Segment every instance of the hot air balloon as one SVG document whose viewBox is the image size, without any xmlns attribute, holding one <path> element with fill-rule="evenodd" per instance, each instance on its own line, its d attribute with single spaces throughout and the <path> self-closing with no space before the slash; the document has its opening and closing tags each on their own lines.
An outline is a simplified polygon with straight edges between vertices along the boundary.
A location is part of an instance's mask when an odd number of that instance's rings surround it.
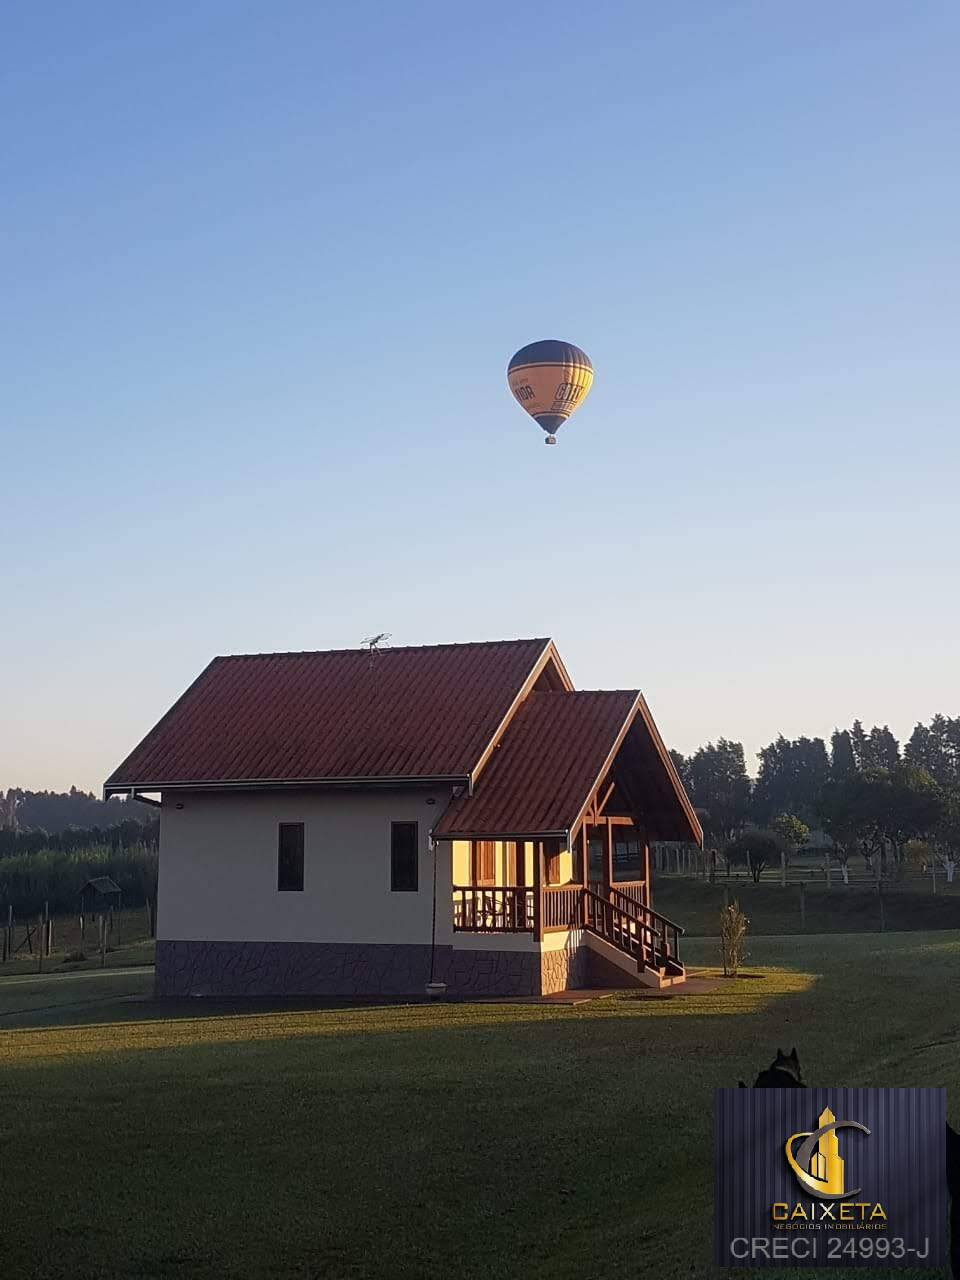
<svg viewBox="0 0 960 1280">
<path fill-rule="evenodd" d="M 592 363 L 584 351 L 572 344 L 556 340 L 543 340 L 523 346 L 510 360 L 507 371 L 510 390 L 520 404 L 537 422 L 547 434 L 545 444 L 556 444 L 555 433 L 583 402 L 591 388 L 594 376 Z"/>
</svg>

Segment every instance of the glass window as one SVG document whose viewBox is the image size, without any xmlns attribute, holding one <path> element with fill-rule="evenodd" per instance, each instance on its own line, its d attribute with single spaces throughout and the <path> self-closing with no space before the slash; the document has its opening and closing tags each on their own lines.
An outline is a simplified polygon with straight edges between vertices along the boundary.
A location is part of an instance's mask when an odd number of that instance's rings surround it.
<svg viewBox="0 0 960 1280">
<path fill-rule="evenodd" d="M 304 891 L 304 823 L 280 823 L 279 828 L 278 853 L 278 891 Z"/>
<path fill-rule="evenodd" d="M 397 892 L 418 892 L 418 824 L 414 822 L 393 822 L 391 828 L 391 890 Z"/>
</svg>

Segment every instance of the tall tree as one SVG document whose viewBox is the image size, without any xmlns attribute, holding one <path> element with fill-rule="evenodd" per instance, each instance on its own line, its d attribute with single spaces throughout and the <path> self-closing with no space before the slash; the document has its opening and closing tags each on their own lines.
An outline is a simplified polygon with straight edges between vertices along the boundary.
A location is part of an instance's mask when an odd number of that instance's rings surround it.
<svg viewBox="0 0 960 1280">
<path fill-rule="evenodd" d="M 878 877 L 886 863 L 888 850 L 892 852 L 898 865 L 902 863 L 906 844 L 911 840 L 924 838 L 935 832 L 942 817 L 944 804 L 941 791 L 930 775 L 910 764 L 900 763 L 894 769 L 872 768 L 827 783 L 822 791 L 821 820 L 831 836 L 847 853 L 855 847 L 870 864 Z"/>
<path fill-rule="evenodd" d="M 937 713 L 932 719 L 929 726 L 917 723 L 904 749 L 904 759 L 924 769 L 941 785 L 951 786 L 960 784 L 960 717 L 952 718 Z"/>
<path fill-rule="evenodd" d="M 861 771 L 869 765 L 868 736 L 863 727 L 862 723 L 859 719 L 854 721 L 848 734 L 855 765 L 857 771 Z"/>
<path fill-rule="evenodd" d="M 756 821 L 762 825 L 768 824 L 777 813 L 792 813 L 809 825 L 816 819 L 821 791 L 830 774 L 830 764 L 824 740 L 801 737 L 791 742 L 781 735 L 758 753 L 760 764 L 754 789 L 752 811 Z"/>
<path fill-rule="evenodd" d="M 957 866 L 960 861 L 960 785 L 943 789 L 943 806 L 940 818 L 932 834 L 931 844 L 935 856 L 945 872 L 948 884 L 953 882 Z"/>
<path fill-rule="evenodd" d="M 670 749 L 669 754 L 682 784 L 689 795 L 691 790 L 690 763 L 690 759 L 677 750 Z"/>
<path fill-rule="evenodd" d="M 692 803 L 698 810 L 706 833 L 714 841 L 729 841 L 739 834 L 748 816 L 751 790 L 750 780 L 747 774 L 743 747 L 741 743 L 721 738 L 715 743 L 708 743 L 688 759 L 688 793 Z"/>
<path fill-rule="evenodd" d="M 855 720 L 849 731 L 842 734 L 835 730 L 832 740 L 835 758 L 831 762 L 831 776 L 838 777 L 849 771 L 849 758 L 852 754 L 854 767 L 859 771 L 875 768 L 893 769 L 900 763 L 900 750 L 898 741 L 887 726 L 874 726 L 868 733 L 860 720 Z M 847 747 L 844 737 L 849 743 L 849 753 Z"/>
<path fill-rule="evenodd" d="M 898 741 L 887 726 L 880 727 L 874 726 L 870 732 L 867 746 L 868 750 L 868 758 L 864 765 L 865 768 L 895 769 L 900 762 L 900 750 Z"/>
<path fill-rule="evenodd" d="M 838 780 L 857 772 L 858 767 L 849 731 L 835 729 L 831 737 L 830 766 L 830 779 Z"/>
</svg>

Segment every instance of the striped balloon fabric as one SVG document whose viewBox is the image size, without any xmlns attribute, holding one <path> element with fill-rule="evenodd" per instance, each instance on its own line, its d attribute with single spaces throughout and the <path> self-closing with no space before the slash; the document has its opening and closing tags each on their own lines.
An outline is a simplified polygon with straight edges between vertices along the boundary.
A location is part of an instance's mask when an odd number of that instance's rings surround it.
<svg viewBox="0 0 960 1280">
<path fill-rule="evenodd" d="M 584 401 L 592 386 L 594 375 L 592 363 L 584 351 L 571 343 L 557 340 L 542 340 L 523 347 L 513 356 L 508 365 L 508 383 L 515 398 L 547 434 L 546 444 L 555 444 L 557 431 Z"/>
</svg>

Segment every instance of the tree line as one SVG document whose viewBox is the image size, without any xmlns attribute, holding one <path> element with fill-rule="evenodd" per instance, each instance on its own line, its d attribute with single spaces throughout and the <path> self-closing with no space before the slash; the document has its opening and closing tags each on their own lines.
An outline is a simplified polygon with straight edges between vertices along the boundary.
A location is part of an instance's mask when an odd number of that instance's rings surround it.
<svg viewBox="0 0 960 1280">
<path fill-rule="evenodd" d="M 9 829 L 0 829 L 0 858 L 24 854 L 32 854 L 47 850 L 71 854 L 85 849 L 102 848 L 115 852 L 141 846 L 155 851 L 159 844 L 159 819 L 154 818 L 144 821 L 128 818 L 107 827 L 70 827 L 53 833 L 40 828 L 16 831 Z"/>
<path fill-rule="evenodd" d="M 4 791 L 0 788 L 0 830 L 26 831 L 36 829 L 57 833 L 69 827 L 100 829 L 113 827 L 127 818 L 149 823 L 155 811 L 149 806 L 134 800 L 112 797 L 104 802 L 95 795 L 72 786 L 68 792 L 34 791 L 11 787 Z"/>
<path fill-rule="evenodd" d="M 940 866 L 952 882 L 960 851 L 960 718 L 935 715 L 929 725 L 918 723 L 903 749 L 887 725 L 866 730 L 860 721 L 832 734 L 829 747 L 823 738 L 779 738 L 760 750 L 756 779 L 749 778 L 742 744 L 722 737 L 687 756 L 671 750 L 673 761 L 701 820 L 707 841 L 729 859 L 746 863 L 756 880 L 765 867 L 805 845 L 811 829 L 822 829 L 831 839 L 830 853 L 845 873 L 848 860 L 855 855 L 862 856 L 878 878 L 903 869 L 909 855 Z"/>
</svg>

